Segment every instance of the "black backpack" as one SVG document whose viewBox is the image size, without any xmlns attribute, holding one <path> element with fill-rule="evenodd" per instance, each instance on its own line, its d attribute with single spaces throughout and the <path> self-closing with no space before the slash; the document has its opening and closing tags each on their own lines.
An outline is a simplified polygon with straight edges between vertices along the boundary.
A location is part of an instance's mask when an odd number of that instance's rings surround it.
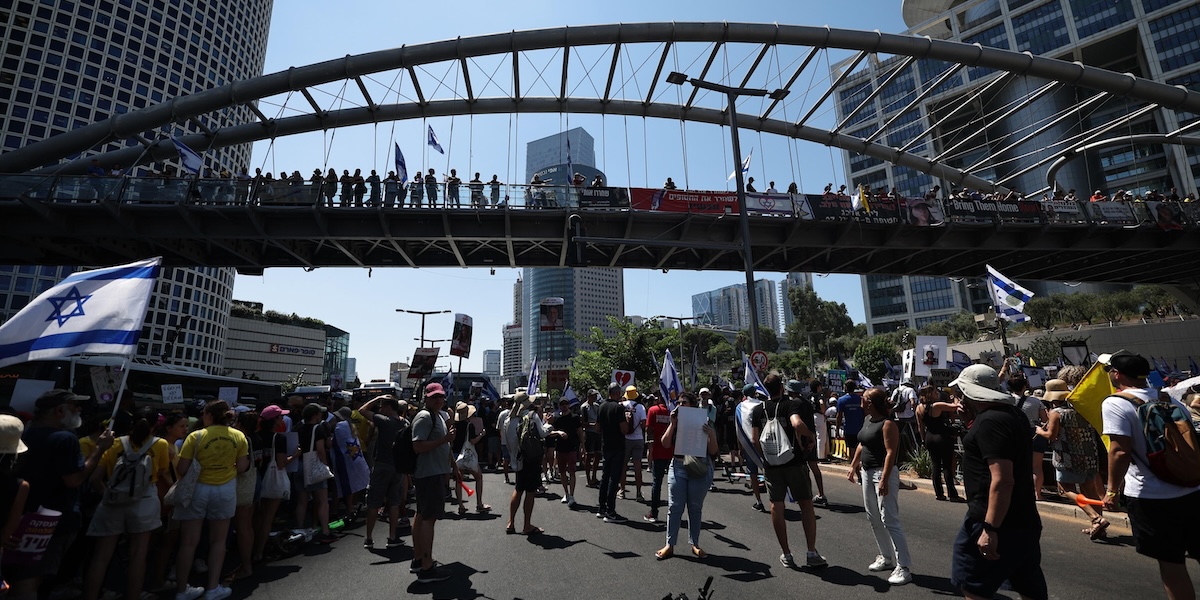
<svg viewBox="0 0 1200 600">
<path fill-rule="evenodd" d="M 518 454 L 523 466 L 534 465 L 540 465 L 544 455 L 545 450 L 542 437 L 537 429 L 532 411 L 527 411 L 521 418 L 518 427 Z"/>
<path fill-rule="evenodd" d="M 392 446 L 393 462 L 396 472 L 402 474 L 414 474 L 418 455 L 413 448 L 413 431 L 410 423 L 406 418 L 402 422 Z"/>
</svg>

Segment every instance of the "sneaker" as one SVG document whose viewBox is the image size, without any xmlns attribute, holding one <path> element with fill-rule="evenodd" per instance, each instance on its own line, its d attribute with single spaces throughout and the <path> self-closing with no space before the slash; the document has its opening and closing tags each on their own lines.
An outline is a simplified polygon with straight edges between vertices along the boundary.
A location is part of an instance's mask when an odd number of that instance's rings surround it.
<svg viewBox="0 0 1200 600">
<path fill-rule="evenodd" d="M 780 554 L 779 561 L 784 567 L 789 568 L 795 568 L 796 565 L 792 555 L 790 553 Z"/>
<path fill-rule="evenodd" d="M 423 584 L 444 581 L 451 577 L 451 573 L 446 569 L 435 565 L 431 568 L 427 570 L 422 570 L 418 572 L 416 582 Z"/>
<path fill-rule="evenodd" d="M 175 596 L 176 600 L 195 600 L 206 593 L 204 587 L 193 586 L 189 586 L 182 592 L 178 592 Z"/>
<path fill-rule="evenodd" d="M 888 582 L 893 585 L 901 585 L 906 584 L 912 581 L 912 576 L 909 568 L 904 566 L 897 566 L 892 572 L 888 579 Z"/>
<path fill-rule="evenodd" d="M 658 521 L 657 516 L 651 513 L 648 513 L 642 517 L 644 521 L 650 523 L 657 523 Z"/>
<path fill-rule="evenodd" d="M 813 503 L 815 506 L 828 507 L 828 501 L 826 497 L 822 495 L 818 495 L 813 497 Z"/>
<path fill-rule="evenodd" d="M 825 567 L 829 565 L 825 557 L 821 556 L 817 551 L 808 551 L 806 557 L 806 565 L 809 567 Z"/>
<path fill-rule="evenodd" d="M 607 514 L 605 511 L 601 510 L 594 514 L 596 518 L 604 518 Z"/>
<path fill-rule="evenodd" d="M 752 508 L 757 511 L 762 512 L 766 512 L 763 503 L 759 502 L 756 502 L 756 503 L 752 505 Z"/>
<path fill-rule="evenodd" d="M 372 549 L 376 546 L 374 546 L 374 541 L 369 538 L 364 541 L 363 547 L 366 549 Z"/>
<path fill-rule="evenodd" d="M 569 497 L 564 495 L 561 499 L 559 503 L 568 504 L 569 500 Z"/>
<path fill-rule="evenodd" d="M 411 527 L 410 519 L 406 516 L 402 516 L 398 521 L 398 526 L 406 528 Z"/>
<path fill-rule="evenodd" d="M 880 555 L 876 558 L 874 562 L 869 565 L 868 570 L 872 572 L 881 572 L 895 568 L 893 562 Z"/>
<path fill-rule="evenodd" d="M 614 512 L 610 512 L 609 514 L 604 517 L 604 523 L 623 523 L 627 521 L 627 519 L 620 515 Z"/>
<path fill-rule="evenodd" d="M 403 541 L 399 536 L 394 538 L 389 538 L 386 543 L 386 548 L 393 548 L 401 546 L 405 543 Z"/>
<path fill-rule="evenodd" d="M 223 600 L 232 594 L 232 589 L 224 585 L 220 585 L 204 593 L 204 600 Z"/>
<path fill-rule="evenodd" d="M 410 564 L 409 573 L 417 573 L 421 571 L 421 562 L 417 559 L 413 559 Z"/>
<path fill-rule="evenodd" d="M 573 508 L 576 506 L 576 502 L 573 496 L 568 496 L 568 499 L 567 504 L 568 508 Z"/>
</svg>

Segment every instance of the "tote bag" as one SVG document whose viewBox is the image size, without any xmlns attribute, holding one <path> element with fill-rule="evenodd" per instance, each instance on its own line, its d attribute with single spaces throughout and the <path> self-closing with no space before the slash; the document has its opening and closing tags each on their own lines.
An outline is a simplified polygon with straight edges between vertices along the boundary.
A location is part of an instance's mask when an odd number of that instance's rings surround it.
<svg viewBox="0 0 1200 600">
<path fill-rule="evenodd" d="M 280 434 L 276 433 L 272 440 L 271 448 L 268 453 L 267 468 L 263 478 L 261 497 L 269 499 L 289 499 L 291 485 L 286 470 L 278 467 L 274 455 L 275 439 Z"/>
<path fill-rule="evenodd" d="M 202 430 L 196 440 L 195 451 L 187 472 L 172 485 L 164 497 L 164 502 L 171 506 L 188 506 L 192 500 L 201 469 L 198 458 L 199 450 L 206 431 Z"/>
<path fill-rule="evenodd" d="M 315 444 L 316 438 L 315 427 L 310 436 L 310 449 L 302 455 L 302 463 L 305 487 L 310 486 L 329 480 L 333 477 L 333 473 L 326 464 L 321 461 L 319 456 L 315 449 Z"/>
</svg>

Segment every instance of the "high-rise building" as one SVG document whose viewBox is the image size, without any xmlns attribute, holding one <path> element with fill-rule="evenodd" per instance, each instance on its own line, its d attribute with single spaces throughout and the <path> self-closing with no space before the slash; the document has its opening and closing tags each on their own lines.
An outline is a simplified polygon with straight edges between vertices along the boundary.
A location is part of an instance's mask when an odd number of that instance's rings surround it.
<svg viewBox="0 0 1200 600">
<path fill-rule="evenodd" d="M 230 0 L 220 3 L 197 0 L 124 0 L 112 2 L 35 2 L 22 0 L 0 7 L 0 104 L 0 122 L 4 122 L 0 152 L 7 151 L 117 115 L 183 95 L 262 75 L 273 0 Z M 226 332 L 230 313 L 234 270 L 225 268 L 164 268 L 148 310 L 136 356 L 220 372 L 224 364 Z M 68 267 L 0 267 L 0 317 L 6 319 L 21 309 L 51 277 L 57 281 L 75 269 Z M 197 117 L 192 123 L 158 133 L 163 137 L 211 131 L 256 119 L 245 105 Z M 208 167 L 236 170 L 249 166 L 250 144 L 205 152 Z M 118 139 L 95 147 L 97 153 L 139 144 L 137 139 Z"/>
<path fill-rule="evenodd" d="M 483 364 L 482 373 L 495 380 L 501 376 L 502 351 L 497 349 L 491 349 L 483 351 Z"/>
<path fill-rule="evenodd" d="M 523 281 L 519 276 L 513 286 L 513 317 L 512 324 L 520 325 L 523 321 L 522 309 L 523 301 Z"/>
<path fill-rule="evenodd" d="M 746 291 L 745 284 L 736 284 L 714 290 L 693 295 L 692 300 L 693 316 L 696 324 L 735 330 L 749 329 L 751 311 Z M 780 317 L 779 302 L 776 284 L 773 280 L 760 279 L 755 281 L 755 289 L 757 305 L 755 312 L 760 328 L 775 332 L 779 330 Z"/>
<path fill-rule="evenodd" d="M 1104 99 L 1068 119 L 1059 118 L 1100 92 L 1067 85 L 1040 95 L 1036 102 L 1024 101 L 1049 82 L 1022 75 L 989 90 L 984 87 L 1001 75 L 992 69 L 969 66 L 951 74 L 956 65 L 932 59 L 917 59 L 910 68 L 893 73 L 908 58 L 897 56 L 862 62 L 862 68 L 846 76 L 835 92 L 837 119 L 851 136 L 866 137 L 900 114 L 877 141 L 897 147 L 926 131 L 927 135 L 905 151 L 924 156 L 939 156 L 982 128 L 968 150 L 957 150 L 945 159 L 952 167 L 973 168 L 972 173 L 1020 191 L 1031 192 L 1044 188 L 1048 165 L 1047 152 L 1057 155 L 1070 148 L 1058 144 L 1147 108 L 1147 103 L 1116 96 Z M 1019 0 L 905 0 L 899 7 L 911 34 L 1048 56 L 1200 90 L 1200 65 L 1196 32 L 1200 26 L 1200 0 L 1057 0 L 1041 1 Z M 1089 150 L 1057 172 L 1057 181 L 1087 197 L 1096 188 L 1111 194 L 1121 188 L 1134 193 L 1178 187 L 1181 195 L 1195 190 L 1200 177 L 1200 148 L 1150 144 Z M 977 288 L 937 278 L 875 275 L 862 277 L 869 331 L 882 331 L 904 323 L 911 328 L 971 308 L 987 297 Z M 847 151 L 843 155 L 848 184 L 873 187 L 893 186 L 905 196 L 921 195 L 938 181 L 918 171 Z M 1159 105 L 1123 123 L 1115 135 L 1171 133 L 1198 120 L 1200 116 Z M 935 84 L 939 86 L 903 115 L 901 110 Z M 999 107 L 1016 111 L 1005 119 L 988 119 Z M 840 74 L 849 63 L 834 64 L 833 71 Z M 944 120 L 950 106 L 962 108 Z M 855 109 L 868 97 L 872 100 L 860 110 Z M 969 104 L 962 100 L 978 94 Z"/>
<path fill-rule="evenodd" d="M 320 384 L 337 386 L 346 383 L 345 376 L 347 370 L 349 339 L 349 333 L 331 325 L 326 324 L 324 327 L 326 335 L 325 340 L 325 356 Z"/>
<path fill-rule="evenodd" d="M 780 295 L 779 293 L 780 313 L 782 318 L 779 329 L 781 334 L 786 332 L 787 327 L 795 320 L 796 316 L 792 309 L 790 299 L 790 290 L 795 289 L 812 289 L 813 285 L 812 275 L 810 273 L 796 272 L 792 272 L 787 274 L 786 278 L 779 283 Z"/>
<path fill-rule="evenodd" d="M 544 379 L 548 370 L 566 369 L 577 349 L 589 349 L 580 344 L 566 331 L 587 332 L 592 327 L 598 327 L 607 332 L 612 333 L 607 317 L 624 318 L 623 270 L 608 268 L 525 268 L 520 283 L 520 315 L 514 318 L 514 323 L 521 326 L 524 331 L 522 368 L 536 357 Z M 575 128 L 564 132 L 529 142 L 526 151 L 526 174 L 530 179 L 535 173 L 548 181 L 566 183 L 555 176 L 566 173 L 566 162 L 590 180 L 593 173 L 604 175 L 595 169 L 594 140 L 583 128 Z M 539 326 L 540 302 L 547 298 L 564 298 L 564 332 L 541 332 Z M 504 363 L 507 369 L 509 362 L 506 344 Z"/>
<path fill-rule="evenodd" d="M 502 359 L 501 376 L 507 379 L 522 374 L 525 363 L 523 357 L 524 328 L 518 324 L 509 324 L 503 329 L 502 348 Z"/>
</svg>

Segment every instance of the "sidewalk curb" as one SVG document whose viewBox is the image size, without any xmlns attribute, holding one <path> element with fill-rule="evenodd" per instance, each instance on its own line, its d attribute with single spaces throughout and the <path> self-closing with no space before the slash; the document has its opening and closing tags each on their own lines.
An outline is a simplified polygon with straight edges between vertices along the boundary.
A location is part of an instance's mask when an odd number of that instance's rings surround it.
<svg viewBox="0 0 1200 600">
<path fill-rule="evenodd" d="M 1079 507 L 1063 503 L 1044 501 L 1037 501 L 1037 508 L 1040 515 L 1072 519 L 1085 524 L 1090 524 L 1090 517 Z M 1109 511 L 1105 513 L 1105 517 L 1113 526 L 1127 529 L 1131 528 L 1127 513 Z M 929 493 L 933 492 L 932 480 L 914 477 L 902 474 L 901 480 L 906 483 L 913 483 L 919 490 Z M 838 473 L 844 476 L 849 474 L 849 465 L 844 463 L 822 463 L 818 465 L 824 473 Z"/>
</svg>

